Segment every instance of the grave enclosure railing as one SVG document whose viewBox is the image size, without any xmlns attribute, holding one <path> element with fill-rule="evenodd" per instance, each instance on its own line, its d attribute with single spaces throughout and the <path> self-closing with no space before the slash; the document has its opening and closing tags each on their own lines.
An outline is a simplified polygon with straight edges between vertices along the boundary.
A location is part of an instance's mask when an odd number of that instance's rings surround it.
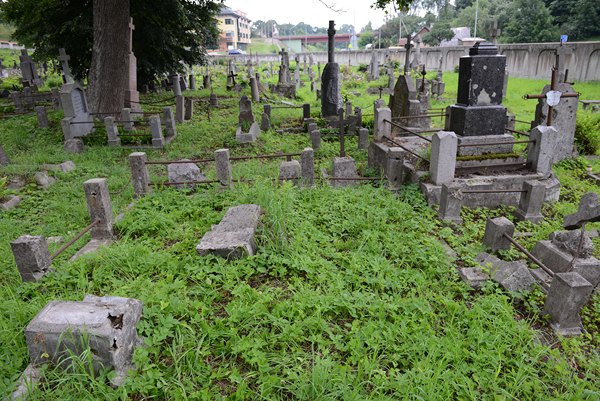
<svg viewBox="0 0 600 401">
<path fill-rule="evenodd" d="M 224 188 L 231 188 L 233 183 L 252 182 L 257 180 L 245 179 L 233 179 L 232 161 L 270 159 L 283 158 L 287 160 L 280 167 L 280 175 L 276 182 L 287 180 L 295 182 L 302 186 L 312 186 L 314 182 L 314 150 L 306 147 L 302 153 L 285 153 L 249 156 L 230 156 L 229 149 L 220 149 L 215 151 L 214 158 L 184 160 L 162 161 L 148 161 L 146 153 L 138 152 L 130 154 L 129 158 L 135 197 L 141 197 L 150 192 L 152 187 L 171 186 L 189 186 L 218 184 Z M 214 161 L 217 179 L 185 181 L 176 182 L 172 181 L 155 183 L 151 182 L 148 165 L 195 164 L 213 163 Z M 300 157 L 300 162 L 294 161 L 292 157 Z"/>
</svg>

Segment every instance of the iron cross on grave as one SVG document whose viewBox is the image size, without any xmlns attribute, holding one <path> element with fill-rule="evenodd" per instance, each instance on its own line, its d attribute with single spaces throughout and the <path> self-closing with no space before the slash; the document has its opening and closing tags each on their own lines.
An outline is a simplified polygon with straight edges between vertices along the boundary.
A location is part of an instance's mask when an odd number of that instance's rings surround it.
<svg viewBox="0 0 600 401">
<path fill-rule="evenodd" d="M 528 94 L 524 96 L 524 99 L 540 99 L 545 98 L 548 105 L 547 124 L 546 122 L 547 127 L 552 125 L 552 113 L 553 107 L 559 105 L 561 98 L 569 98 L 578 97 L 580 93 L 563 93 L 557 90 L 556 91 L 557 79 L 557 69 L 554 67 L 552 70 L 551 84 L 550 91 L 545 94 L 537 95 L 530 95 Z"/>
</svg>

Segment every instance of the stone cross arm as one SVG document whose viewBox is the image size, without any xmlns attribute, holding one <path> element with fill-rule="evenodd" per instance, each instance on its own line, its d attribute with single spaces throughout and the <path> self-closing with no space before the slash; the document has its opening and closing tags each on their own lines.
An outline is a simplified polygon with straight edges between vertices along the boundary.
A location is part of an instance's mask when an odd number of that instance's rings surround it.
<svg viewBox="0 0 600 401">
<path fill-rule="evenodd" d="M 565 216 L 563 225 L 567 229 L 576 229 L 588 222 L 595 222 L 600 221 L 600 207 L 598 198 L 598 194 L 591 192 L 582 196 L 578 211 L 573 214 Z"/>
</svg>

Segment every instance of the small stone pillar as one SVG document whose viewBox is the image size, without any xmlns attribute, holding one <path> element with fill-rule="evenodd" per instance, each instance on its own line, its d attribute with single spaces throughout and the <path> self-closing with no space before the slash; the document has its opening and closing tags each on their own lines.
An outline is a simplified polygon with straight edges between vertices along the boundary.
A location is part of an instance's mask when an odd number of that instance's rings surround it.
<svg viewBox="0 0 600 401">
<path fill-rule="evenodd" d="M 255 103 L 260 101 L 260 97 L 258 83 L 256 77 L 250 77 L 250 81 L 251 95 L 252 99 Z"/>
<path fill-rule="evenodd" d="M 41 279 L 48 271 L 51 264 L 51 256 L 49 252 L 46 240 L 43 236 L 36 236 L 24 235 L 11 242 L 11 247 L 16 264 L 23 281 L 28 282 L 35 282 Z"/>
<path fill-rule="evenodd" d="M 551 126 L 542 126 L 540 125 L 531 130 L 530 135 L 530 140 L 536 141 L 534 143 L 530 144 L 527 159 L 527 163 L 531 163 L 532 170 L 540 174 L 547 175 L 551 173 L 555 155 L 557 154 L 557 148 L 560 147 L 561 136 L 555 128 Z"/>
<path fill-rule="evenodd" d="M 231 188 L 233 179 L 232 174 L 232 170 L 230 160 L 230 154 L 229 149 L 220 149 L 215 151 L 215 157 L 217 178 L 221 183 L 221 185 L 227 188 Z"/>
<path fill-rule="evenodd" d="M 203 78 L 203 88 L 206 89 L 210 89 L 211 87 L 211 82 L 210 75 L 204 75 Z"/>
<path fill-rule="evenodd" d="M 263 107 L 263 111 L 271 120 L 271 105 L 269 104 L 264 104 Z"/>
<path fill-rule="evenodd" d="M 196 87 L 196 83 L 195 76 L 192 74 L 190 74 L 189 77 L 189 84 L 190 90 L 194 90 L 194 92 L 197 88 Z"/>
<path fill-rule="evenodd" d="M 165 141 L 162 130 L 161 122 L 159 116 L 154 115 L 150 116 L 149 120 L 152 137 L 152 144 L 153 148 L 161 148 L 165 146 Z"/>
<path fill-rule="evenodd" d="M 490 248 L 493 253 L 499 250 L 507 250 L 511 248 L 512 244 L 504 235 L 513 236 L 515 227 L 511 221 L 504 217 L 492 218 L 487 219 L 485 231 L 482 242 L 486 246 Z"/>
<path fill-rule="evenodd" d="M 48 128 L 49 126 L 49 122 L 48 115 L 46 107 L 42 106 L 36 106 L 35 109 L 37 115 L 38 125 L 39 128 Z"/>
<path fill-rule="evenodd" d="M 91 234 L 92 239 L 102 240 L 113 239 L 113 214 L 107 181 L 105 178 L 98 178 L 88 180 L 83 184 L 87 202 L 91 223 L 98 219 L 101 221 L 91 229 Z"/>
<path fill-rule="evenodd" d="M 176 126 L 172 108 L 169 106 L 163 108 L 163 113 L 164 121 L 165 125 L 166 135 L 167 138 L 171 138 L 176 136 Z"/>
<path fill-rule="evenodd" d="M 551 316 L 551 325 L 557 334 L 565 336 L 572 336 L 582 334 L 582 323 L 579 314 L 580 310 L 587 303 L 594 288 L 590 283 L 579 274 L 574 272 L 568 272 L 566 273 L 556 273 L 553 278 L 545 303 L 544 312 Z"/>
<path fill-rule="evenodd" d="M 374 140 L 377 142 L 382 142 L 384 137 L 390 137 L 391 133 L 391 124 L 388 122 L 384 122 L 384 120 L 390 121 L 392 120 L 391 113 L 391 109 L 385 107 L 377 109 L 377 119 L 375 120 L 374 135 Z"/>
<path fill-rule="evenodd" d="M 303 120 L 306 119 L 311 118 L 311 109 L 310 104 L 309 104 L 306 103 L 302 105 L 303 111 Z"/>
<path fill-rule="evenodd" d="M 176 97 L 176 106 L 175 119 L 177 123 L 183 123 L 184 121 L 185 105 L 185 98 L 181 95 Z"/>
<path fill-rule="evenodd" d="M 171 81 L 173 92 L 175 96 L 181 96 L 182 94 L 179 74 L 175 74 L 171 76 Z"/>
<path fill-rule="evenodd" d="M 194 100 L 191 98 L 185 98 L 185 114 L 184 116 L 185 120 L 189 121 L 191 120 L 193 116 L 194 104 Z"/>
<path fill-rule="evenodd" d="M 388 150 L 387 155 L 386 175 L 388 182 L 388 190 L 395 191 L 399 190 L 404 180 L 404 164 L 405 152 L 402 148 L 396 147 L 390 147 Z"/>
<path fill-rule="evenodd" d="M 314 186 L 314 150 L 311 148 L 305 148 L 301 155 L 301 174 L 302 178 L 301 182 L 301 186 L 306 187 L 310 187 Z"/>
<path fill-rule="evenodd" d="M 366 149 L 368 148 L 369 134 L 369 130 L 366 128 L 360 128 L 359 131 L 359 135 L 358 148 L 359 150 Z"/>
<path fill-rule="evenodd" d="M 453 222 L 457 224 L 462 224 L 462 219 L 460 215 L 462 205 L 462 201 L 460 191 L 460 186 L 456 185 L 451 182 L 450 183 L 442 185 L 442 189 L 438 214 L 440 219 Z"/>
<path fill-rule="evenodd" d="M 260 127 L 261 131 L 267 131 L 271 128 L 271 124 L 270 119 L 266 112 L 263 112 L 261 118 L 261 123 Z"/>
<path fill-rule="evenodd" d="M 457 137 L 454 132 L 444 131 L 439 131 L 432 136 L 431 153 L 429 167 L 431 181 L 436 185 L 440 185 L 449 183 L 454 179 L 456 164 L 456 160 L 458 141 Z"/>
<path fill-rule="evenodd" d="M 121 141 L 119 137 L 119 133 L 118 128 L 115 123 L 115 118 L 110 116 L 104 118 L 105 127 L 107 135 L 108 146 L 112 147 L 116 147 L 121 146 Z"/>
<path fill-rule="evenodd" d="M 522 192 L 517 210 L 516 209 L 515 216 L 521 221 L 531 221 L 535 223 L 538 223 L 543 220 L 543 216 L 541 212 L 545 197 L 546 189 L 545 185 L 538 181 L 524 181 L 522 189 L 526 192 Z"/>
<path fill-rule="evenodd" d="M 317 129 L 310 132 L 310 135 L 312 147 L 314 149 L 319 149 L 321 144 L 321 134 L 320 130 Z"/>
<path fill-rule="evenodd" d="M 129 155 L 129 161 L 134 192 L 134 198 L 140 198 L 150 192 L 150 181 L 148 169 L 146 164 L 147 160 L 147 155 L 143 152 L 134 152 Z"/>
<path fill-rule="evenodd" d="M 123 122 L 123 129 L 126 131 L 131 131 L 135 129 L 131 112 L 131 108 L 123 108 L 121 114 L 121 118 Z"/>
</svg>

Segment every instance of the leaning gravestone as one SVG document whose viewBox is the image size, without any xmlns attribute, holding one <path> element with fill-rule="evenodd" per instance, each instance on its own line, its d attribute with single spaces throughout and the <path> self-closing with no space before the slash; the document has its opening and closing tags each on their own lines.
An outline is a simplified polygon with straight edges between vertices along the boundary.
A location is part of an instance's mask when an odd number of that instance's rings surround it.
<svg viewBox="0 0 600 401">
<path fill-rule="evenodd" d="M 20 58 L 19 56 L 23 83 L 27 86 L 35 86 L 40 87 L 43 85 L 43 81 L 39 77 L 35 63 L 33 61 L 32 57 L 28 54 L 27 49 L 22 49 Z"/>
<path fill-rule="evenodd" d="M 74 139 L 88 135 L 93 129 L 93 117 L 90 115 L 84 90 L 76 83 L 72 83 L 63 85 L 60 94 L 65 116 L 61 122 L 62 127 L 65 140 Z"/>
<path fill-rule="evenodd" d="M 561 146 L 556 150 L 554 162 L 557 162 L 569 157 L 573 156 L 574 148 L 573 148 L 576 125 L 577 112 L 579 99 L 576 97 L 561 97 L 557 105 L 552 107 L 552 125 L 561 135 Z M 535 118 L 531 125 L 532 129 L 540 125 L 545 125 L 547 121 L 548 111 L 548 104 L 545 96 L 540 98 L 536 107 Z M 554 91 L 558 91 L 562 94 L 577 94 L 570 83 L 557 83 Z M 541 93 L 544 95 L 551 91 L 551 85 L 546 85 Z"/>
</svg>

